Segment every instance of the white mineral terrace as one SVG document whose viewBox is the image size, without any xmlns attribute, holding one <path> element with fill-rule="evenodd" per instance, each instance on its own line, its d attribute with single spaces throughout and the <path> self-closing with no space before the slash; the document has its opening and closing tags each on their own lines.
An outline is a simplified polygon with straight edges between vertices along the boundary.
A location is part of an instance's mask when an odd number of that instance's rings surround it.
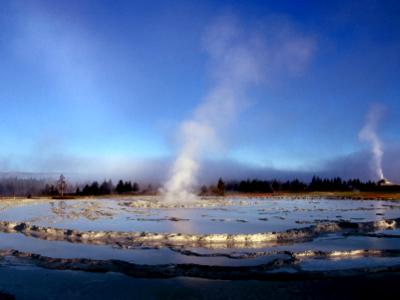
<svg viewBox="0 0 400 300">
<path fill-rule="evenodd" d="M 364 268 L 393 267 L 400 263 L 400 203 L 395 201 L 330 199 L 246 198 L 206 198 L 190 203 L 166 203 L 156 196 L 135 198 L 60 200 L 42 199 L 0 200 L 0 256 L 7 261 L 7 257 L 31 261 L 41 267 L 89 270 L 93 268 L 118 272 L 134 276 L 169 276 L 167 265 L 173 266 L 172 276 L 190 276 L 207 278 L 215 274 L 204 267 L 197 270 L 184 264 L 199 266 L 221 266 L 216 272 L 218 278 L 230 278 L 229 271 L 225 266 L 249 268 L 248 272 L 262 276 L 264 267 L 273 272 L 287 268 L 294 272 L 305 270 L 328 270 L 360 268 L 357 272 Z M 128 264 L 123 267 L 112 260 L 119 260 Z"/>
<path fill-rule="evenodd" d="M 215 240 L 220 235 L 234 235 L 238 236 L 237 240 L 244 239 L 241 235 L 271 232 L 277 232 L 324 223 L 336 223 L 340 221 L 355 222 L 368 222 L 389 219 L 395 219 L 400 217 L 400 203 L 393 201 L 361 200 L 295 199 L 257 198 L 207 198 L 189 203 L 167 203 L 156 197 L 142 197 L 140 198 L 112 199 L 54 200 L 43 199 L 35 200 L 28 199 L 13 201 L 0 201 L 0 221 L 18 222 L 45 227 L 50 227 L 83 231 L 106 231 L 184 234 L 195 235 L 215 234 Z M 266 240 L 265 234 L 261 239 Z"/>
</svg>

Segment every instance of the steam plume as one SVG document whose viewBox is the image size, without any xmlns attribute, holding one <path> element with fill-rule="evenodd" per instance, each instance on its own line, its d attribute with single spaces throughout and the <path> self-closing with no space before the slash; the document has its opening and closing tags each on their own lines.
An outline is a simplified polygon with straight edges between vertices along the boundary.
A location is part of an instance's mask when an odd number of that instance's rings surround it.
<svg viewBox="0 0 400 300">
<path fill-rule="evenodd" d="M 166 182 L 162 191 L 165 195 L 166 200 L 175 201 L 189 201 L 195 198 L 194 190 L 198 184 L 196 179 L 200 166 L 199 162 L 203 156 L 219 151 L 223 144 L 221 140 L 221 133 L 232 121 L 245 103 L 244 97 L 249 88 L 259 83 L 264 82 L 277 75 L 283 69 L 292 73 L 298 73 L 307 63 L 313 51 L 313 41 L 297 33 L 287 24 L 276 24 L 268 30 L 268 44 L 266 37 L 255 31 L 247 31 L 239 25 L 237 20 L 232 16 L 224 16 L 209 27 L 204 38 L 204 47 L 209 57 L 213 72 L 212 73 L 216 83 L 194 112 L 192 118 L 183 122 L 180 128 L 180 136 L 183 142 L 173 167 L 170 179 Z"/>
<path fill-rule="evenodd" d="M 380 179 L 384 179 L 384 176 L 382 166 L 383 149 L 381 141 L 377 133 L 378 124 L 383 112 L 383 107 L 379 105 L 373 105 L 370 109 L 366 117 L 366 122 L 359 134 L 359 140 L 367 142 L 371 144 L 371 149 L 373 157 L 372 163 L 372 167 L 376 175 Z"/>
</svg>

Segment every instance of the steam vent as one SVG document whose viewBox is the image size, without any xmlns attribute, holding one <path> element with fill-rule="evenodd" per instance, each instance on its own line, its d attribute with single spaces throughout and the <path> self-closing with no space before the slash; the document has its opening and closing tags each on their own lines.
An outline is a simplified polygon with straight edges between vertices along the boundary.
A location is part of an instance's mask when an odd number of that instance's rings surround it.
<svg viewBox="0 0 400 300">
<path fill-rule="evenodd" d="M 378 183 L 379 186 L 394 186 L 397 185 L 388 180 L 384 178 L 378 181 Z"/>
</svg>

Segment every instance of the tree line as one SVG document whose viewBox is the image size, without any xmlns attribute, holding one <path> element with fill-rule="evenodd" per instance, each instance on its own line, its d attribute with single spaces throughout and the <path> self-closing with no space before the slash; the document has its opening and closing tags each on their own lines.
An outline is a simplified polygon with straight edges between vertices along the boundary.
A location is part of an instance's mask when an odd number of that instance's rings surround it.
<svg viewBox="0 0 400 300">
<path fill-rule="evenodd" d="M 201 186 L 199 190 L 199 195 L 223 195 L 227 192 L 256 193 L 293 192 L 343 191 L 392 192 L 400 192 L 400 185 L 393 185 L 391 186 L 381 185 L 377 182 L 369 181 L 364 182 L 358 179 L 343 180 L 339 177 L 333 178 L 322 178 L 315 176 L 308 183 L 297 179 L 287 181 L 271 180 L 248 179 L 239 181 L 228 181 L 227 183 L 221 178 L 214 184 Z M 62 174 L 59 179 L 51 182 L 45 179 L 25 178 L 9 177 L 11 178 L 0 178 L 0 196 L 16 196 L 20 197 L 43 196 L 59 197 L 66 196 L 96 196 L 116 194 L 154 194 L 158 192 L 151 184 L 142 189 L 136 181 L 129 181 L 119 180 L 116 185 L 110 180 L 105 180 L 100 183 L 96 181 L 84 184 L 70 184 Z"/>
<path fill-rule="evenodd" d="M 30 178 L 6 177 L 8 178 L 0 178 L 0 196 L 21 196 L 25 197 L 33 195 L 41 195 L 43 188 L 46 184 L 46 180 L 42 179 Z"/>
<path fill-rule="evenodd" d="M 135 182 L 119 180 L 115 187 L 111 180 L 107 180 L 109 181 L 104 180 L 100 185 L 96 180 L 90 184 L 86 184 L 83 188 L 77 187 L 75 194 L 78 195 L 88 196 L 91 195 L 108 195 L 116 193 L 117 194 L 136 193 L 140 191 L 139 183 Z"/>
<path fill-rule="evenodd" d="M 70 184 L 62 174 L 58 180 L 50 180 L 30 178 L 20 178 L 16 177 L 0 178 L 0 196 L 13 197 L 49 196 L 53 197 L 74 196 L 93 196 L 102 195 L 138 193 L 138 192 L 149 193 L 154 193 L 153 186 L 149 185 L 142 189 L 137 182 L 119 180 L 115 186 L 111 180 L 105 180 L 100 183 L 96 181 L 84 184 Z"/>
<path fill-rule="evenodd" d="M 296 179 L 289 181 L 267 180 L 250 179 L 239 181 L 233 181 L 226 184 L 226 190 L 247 193 L 263 193 L 286 192 L 314 192 L 321 191 L 319 192 L 330 191 L 332 192 L 337 191 L 346 191 L 389 192 L 400 192 L 400 185 L 395 185 L 389 186 L 381 185 L 377 182 L 369 181 L 364 182 L 359 179 L 354 179 L 344 180 L 340 177 L 330 178 L 321 178 L 317 176 L 314 176 L 311 181 L 307 183 Z"/>
</svg>

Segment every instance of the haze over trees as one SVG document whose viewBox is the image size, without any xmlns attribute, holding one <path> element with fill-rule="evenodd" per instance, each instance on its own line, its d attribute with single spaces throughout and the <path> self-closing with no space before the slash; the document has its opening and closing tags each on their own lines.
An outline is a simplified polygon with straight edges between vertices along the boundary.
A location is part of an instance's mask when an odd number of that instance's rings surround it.
<svg viewBox="0 0 400 300">
<path fill-rule="evenodd" d="M 64 196 L 64 192 L 66 188 L 66 183 L 65 176 L 62 174 L 61 174 L 58 181 L 57 182 L 58 191 L 60 194 L 62 198 Z"/>
<path fill-rule="evenodd" d="M 4 178 L 0 178 L 0 196 L 22 196 L 26 197 L 32 195 L 38 195 L 42 194 L 43 190 L 50 192 L 50 189 L 48 185 L 46 180 L 42 179 L 30 178 L 6 177 Z M 57 188 L 53 187 L 53 192 Z"/>
<path fill-rule="evenodd" d="M 61 175 L 58 180 L 51 181 L 51 180 L 28 178 L 8 177 L 0 178 L 0 197 L 11 197 L 16 196 L 20 197 L 43 196 L 55 197 L 70 196 L 96 196 L 118 194 L 116 195 L 143 194 L 157 194 L 157 188 L 149 184 L 141 188 L 138 182 L 119 180 L 116 185 L 110 180 L 105 180 L 101 182 L 95 181 L 83 184 L 68 182 L 68 179 Z M 285 181 L 275 180 L 269 180 L 249 179 L 238 181 L 230 181 L 226 182 L 221 178 L 214 184 L 208 186 L 204 185 L 199 188 L 199 195 L 217 195 L 222 196 L 226 193 L 265 193 L 288 192 L 296 193 L 299 192 L 326 192 L 331 191 L 344 192 L 348 191 L 383 192 L 400 192 L 400 186 L 396 185 L 392 186 L 381 186 L 376 182 L 370 181 L 364 182 L 358 179 L 343 180 L 339 177 L 333 178 L 322 178 L 315 176 L 308 182 L 304 182 L 297 179 Z"/>
</svg>

